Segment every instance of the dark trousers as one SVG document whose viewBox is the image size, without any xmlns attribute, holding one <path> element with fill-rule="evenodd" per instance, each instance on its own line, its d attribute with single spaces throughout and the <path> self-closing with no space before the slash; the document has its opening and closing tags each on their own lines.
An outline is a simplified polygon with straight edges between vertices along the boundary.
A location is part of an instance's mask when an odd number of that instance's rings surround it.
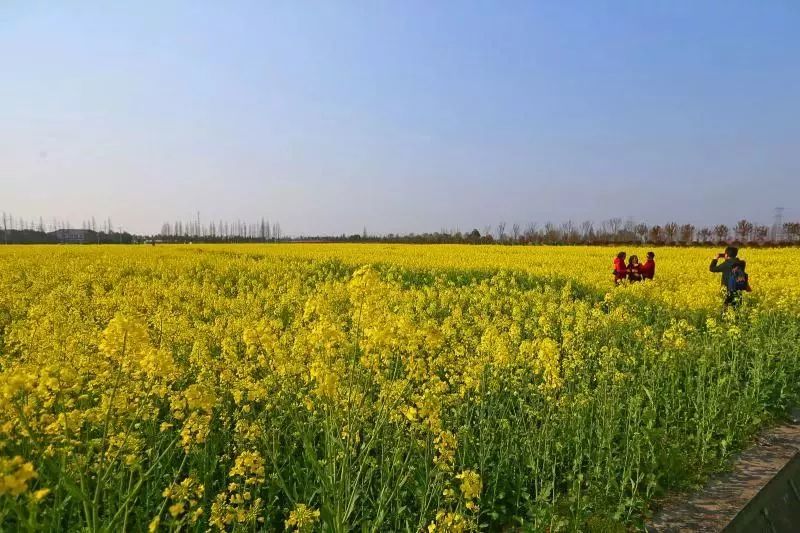
<svg viewBox="0 0 800 533">
<path fill-rule="evenodd" d="M 731 307 L 737 308 L 741 305 L 742 301 L 742 296 L 740 291 L 727 291 L 724 301 L 724 307 L 733 306 Z"/>
</svg>

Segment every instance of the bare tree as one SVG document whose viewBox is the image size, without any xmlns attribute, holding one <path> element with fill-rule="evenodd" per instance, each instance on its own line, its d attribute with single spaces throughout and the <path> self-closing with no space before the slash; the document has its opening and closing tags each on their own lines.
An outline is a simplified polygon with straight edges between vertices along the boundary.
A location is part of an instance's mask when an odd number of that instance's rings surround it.
<svg viewBox="0 0 800 533">
<path fill-rule="evenodd" d="M 580 226 L 581 236 L 585 243 L 589 243 L 593 242 L 594 238 L 594 227 L 592 222 L 587 220 L 582 222 Z"/>
<path fill-rule="evenodd" d="M 497 230 L 498 240 L 502 242 L 503 241 L 505 240 L 505 232 L 506 224 L 503 220 L 497 225 Z"/>
<path fill-rule="evenodd" d="M 707 227 L 702 227 L 697 233 L 698 239 L 703 243 L 707 243 L 710 239 L 712 235 L 712 230 Z"/>
<path fill-rule="evenodd" d="M 545 243 L 552 244 L 558 242 L 559 233 L 557 227 L 551 222 L 547 222 L 544 227 L 544 233 L 543 238 Z"/>
<path fill-rule="evenodd" d="M 655 225 L 650 228 L 649 233 L 651 243 L 659 244 L 663 242 L 664 238 L 664 233 L 663 228 L 659 225 Z"/>
<path fill-rule="evenodd" d="M 745 219 L 741 219 L 743 220 L 738 221 L 734 229 L 734 231 L 739 241 L 744 241 L 748 240 L 754 229 L 754 224 Z"/>
<path fill-rule="evenodd" d="M 753 232 L 757 240 L 762 243 L 766 241 L 769 235 L 770 227 L 763 225 L 758 225 L 754 228 Z"/>
<path fill-rule="evenodd" d="M 695 232 L 695 226 L 691 224 L 685 224 L 680 226 L 680 238 L 681 242 L 685 243 L 689 243 L 693 241 Z"/>
<path fill-rule="evenodd" d="M 521 227 L 519 223 L 516 222 L 512 224 L 512 226 L 511 231 L 513 240 L 515 243 L 519 241 L 520 231 L 521 231 Z"/>
<path fill-rule="evenodd" d="M 562 237 L 567 243 L 576 243 L 580 241 L 580 235 L 577 229 L 572 221 L 568 220 L 567 222 L 562 224 L 560 229 Z"/>
<path fill-rule="evenodd" d="M 715 226 L 713 232 L 719 242 L 727 241 L 730 231 L 727 225 L 721 224 Z"/>
<path fill-rule="evenodd" d="M 636 224 L 635 220 L 631 216 L 625 220 L 621 233 L 622 240 L 626 242 L 633 242 L 636 238 Z"/>
<path fill-rule="evenodd" d="M 538 224 L 535 222 L 529 222 L 526 226 L 524 233 L 525 239 L 529 242 L 535 242 L 537 237 L 538 231 Z"/>
<path fill-rule="evenodd" d="M 635 225 L 634 232 L 640 242 L 644 242 L 647 238 L 648 232 L 648 226 L 643 223 Z"/>
<path fill-rule="evenodd" d="M 615 217 L 607 220 L 606 223 L 610 233 L 611 238 L 615 243 L 619 237 L 619 232 L 622 226 L 622 219 Z"/>
<path fill-rule="evenodd" d="M 790 240 L 796 242 L 800 239 L 800 222 L 789 222 L 783 224 L 783 228 L 785 233 Z"/>
<path fill-rule="evenodd" d="M 8 217 L 7 215 L 4 211 L 2 214 L 2 219 L 4 238 L 4 244 L 8 245 Z"/>
<path fill-rule="evenodd" d="M 671 222 L 664 225 L 664 234 L 666 238 L 668 243 L 674 243 L 679 228 L 677 223 Z"/>
</svg>

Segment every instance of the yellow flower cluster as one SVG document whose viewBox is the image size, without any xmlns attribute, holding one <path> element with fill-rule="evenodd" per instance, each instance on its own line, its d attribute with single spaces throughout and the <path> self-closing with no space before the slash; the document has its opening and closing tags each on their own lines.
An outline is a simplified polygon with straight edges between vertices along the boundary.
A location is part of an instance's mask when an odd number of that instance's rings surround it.
<svg viewBox="0 0 800 533">
<path fill-rule="evenodd" d="M 465 517 L 458 513 L 452 512 L 439 511 L 436 515 L 435 520 L 428 525 L 427 529 L 429 533 L 439 532 L 444 533 L 462 533 L 469 530 L 469 523 Z"/>
<path fill-rule="evenodd" d="M 167 509 L 174 522 L 174 525 L 178 527 L 184 524 L 195 524 L 199 518 L 204 514 L 204 508 L 198 504 L 204 495 L 205 489 L 195 476 L 189 476 L 179 483 L 174 484 L 164 490 L 163 496 L 173 503 Z"/>
<path fill-rule="evenodd" d="M 479 474 L 472 470 L 466 470 L 455 476 L 460 482 L 461 493 L 468 506 L 474 502 L 472 501 L 479 499 L 482 489 L 482 482 Z"/>
<path fill-rule="evenodd" d="M 33 464 L 30 462 L 25 462 L 22 457 L 17 456 L 10 459 L 0 458 L 0 496 L 7 494 L 14 496 L 18 496 L 28 490 L 28 483 L 32 480 L 37 477 Z"/>
<path fill-rule="evenodd" d="M 259 516 L 262 506 L 262 498 L 254 496 L 259 486 L 265 481 L 265 466 L 262 458 L 257 452 L 245 451 L 236 457 L 233 467 L 229 471 L 229 477 L 232 481 L 228 484 L 227 491 L 218 493 L 211 507 L 211 513 L 210 524 L 221 529 L 226 529 L 229 525 L 262 522 L 263 518 Z"/>
<path fill-rule="evenodd" d="M 709 249 L 658 248 L 656 281 L 614 286 L 609 263 L 618 250 L 607 247 L 525 247 L 369 245 L 179 246 L 147 247 L 0 247 L 0 506 L 0 530 L 76 521 L 75 529 L 160 529 L 264 530 L 363 529 L 453 531 L 508 528 L 518 523 L 538 529 L 584 529 L 584 513 L 598 512 L 634 523 L 664 479 L 713 469 L 764 420 L 797 397 L 800 378 L 800 250 L 744 250 L 753 289 L 740 309 L 723 311 L 719 276 L 708 273 Z"/>
<path fill-rule="evenodd" d="M 320 515 L 320 511 L 309 507 L 305 504 L 300 503 L 296 505 L 294 509 L 290 513 L 288 518 L 285 522 L 285 526 L 287 529 L 292 528 L 293 531 L 302 532 L 311 530 L 316 522 L 319 520 Z"/>
</svg>

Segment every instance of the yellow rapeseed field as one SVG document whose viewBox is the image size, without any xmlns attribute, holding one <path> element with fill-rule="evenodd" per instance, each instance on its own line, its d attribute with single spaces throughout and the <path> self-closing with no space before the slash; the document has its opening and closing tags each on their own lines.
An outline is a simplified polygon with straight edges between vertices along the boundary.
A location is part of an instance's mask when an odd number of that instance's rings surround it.
<svg viewBox="0 0 800 533">
<path fill-rule="evenodd" d="M 268 245 L 82 246 L 0 246 L 0 530 L 61 531 L 465 531 L 493 529 L 616 531 L 640 524 L 667 490 L 690 488 L 717 469 L 760 428 L 796 403 L 800 389 L 800 249 L 743 249 L 753 289 L 739 309 L 723 311 L 719 275 L 707 271 L 716 249 L 656 248 L 656 281 L 614 286 L 611 273 L 615 247 L 545 247 L 282 244 Z M 627 249 L 643 258 L 648 249 Z"/>
</svg>

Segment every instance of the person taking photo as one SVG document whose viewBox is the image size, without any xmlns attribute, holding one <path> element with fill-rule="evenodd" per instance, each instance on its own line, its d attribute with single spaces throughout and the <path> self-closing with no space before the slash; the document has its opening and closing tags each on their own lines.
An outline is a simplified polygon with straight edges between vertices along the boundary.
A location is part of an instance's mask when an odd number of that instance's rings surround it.
<svg viewBox="0 0 800 533">
<path fill-rule="evenodd" d="M 721 284 L 725 292 L 724 307 L 732 306 L 737 307 L 741 302 L 741 291 L 750 289 L 747 283 L 747 276 L 744 272 L 744 262 L 738 259 L 738 248 L 733 246 L 728 246 L 723 253 L 718 254 L 716 258 L 712 259 L 709 269 L 712 273 L 721 273 Z M 743 278 L 745 287 L 740 288 L 741 283 L 739 278 Z"/>
</svg>

